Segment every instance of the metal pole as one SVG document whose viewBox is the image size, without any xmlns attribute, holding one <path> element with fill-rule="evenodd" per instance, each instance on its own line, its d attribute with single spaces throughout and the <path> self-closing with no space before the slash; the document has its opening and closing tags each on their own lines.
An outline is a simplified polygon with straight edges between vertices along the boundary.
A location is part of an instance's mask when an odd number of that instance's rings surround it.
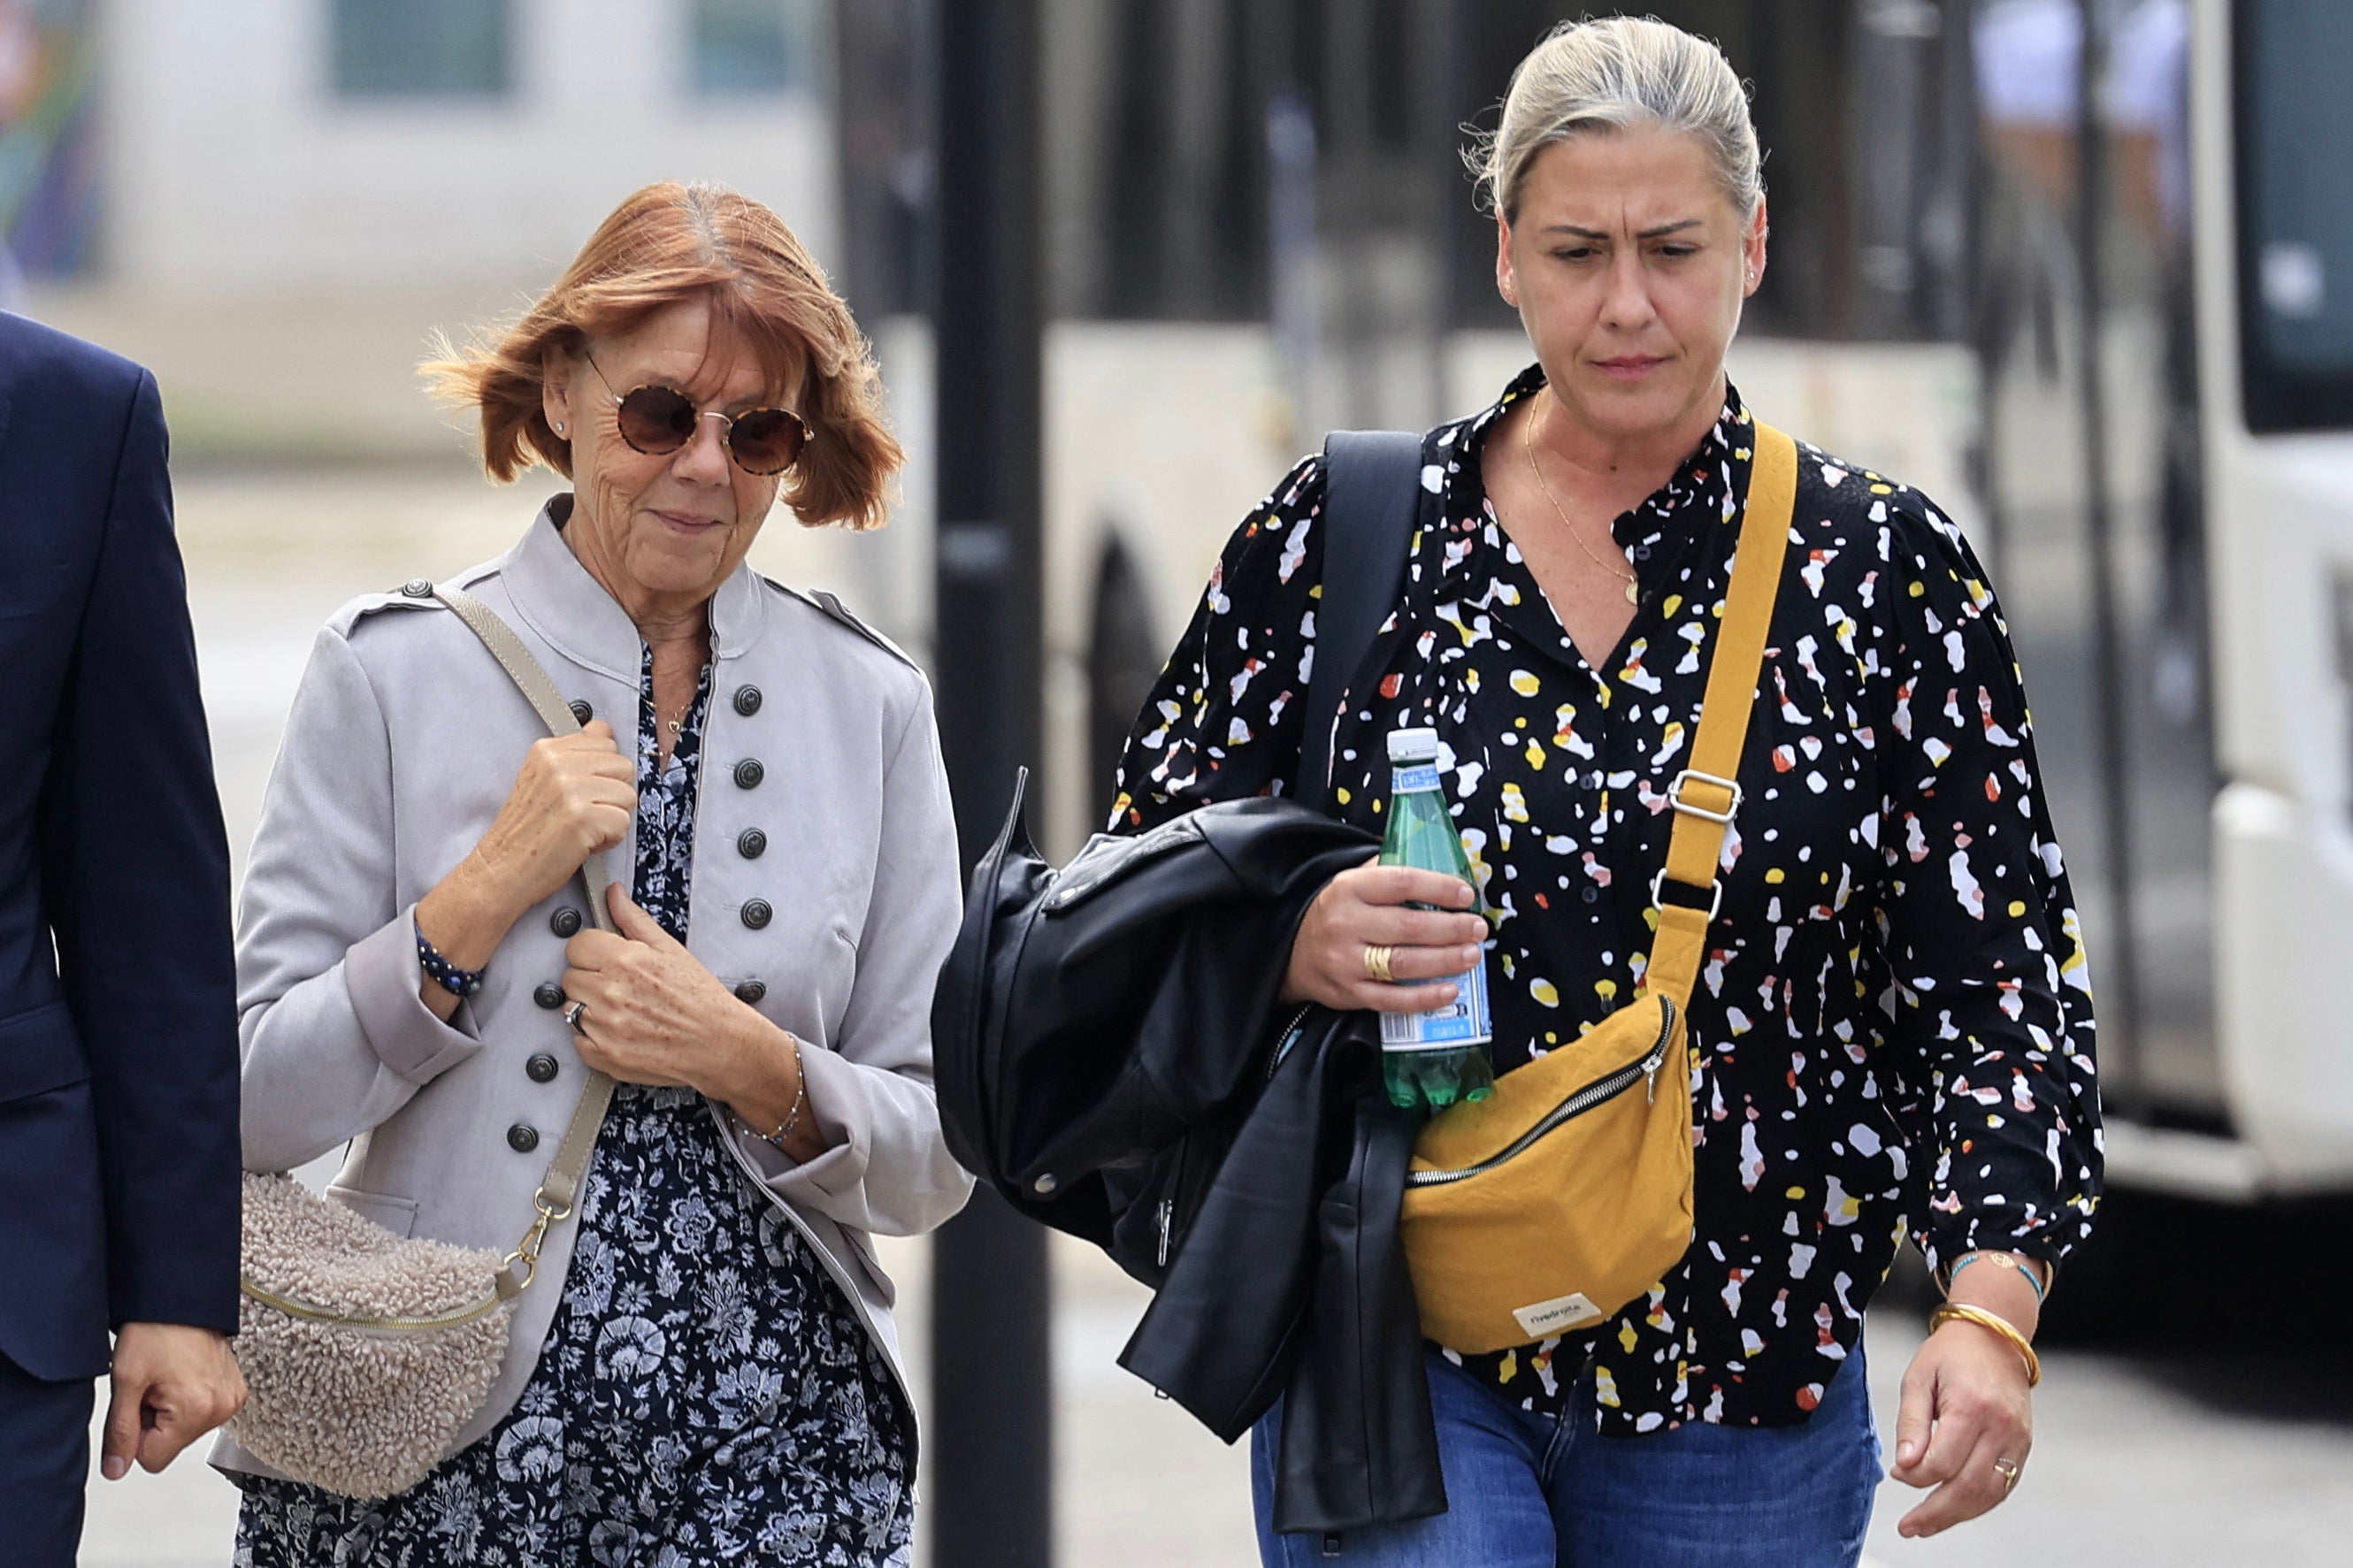
<svg viewBox="0 0 2353 1568">
<path fill-rule="evenodd" d="M 1040 755 L 1041 445 L 1038 0 L 948 0 L 937 9 L 936 357 L 937 431 L 936 699 L 964 862 L 967 869 L 998 830 L 1017 766 Z M 1045 1234 L 984 1187 L 965 1212 L 939 1231 L 934 1248 L 930 1537 L 935 1568 L 1043 1568 L 1051 1563 L 1050 1312 Z"/>
<path fill-rule="evenodd" d="M 2103 55 L 2097 0 L 2079 0 L 2080 39 L 2077 80 L 2077 247 L 2079 263 L 2081 392 L 2087 532 L 2091 548 L 2094 693 L 2098 716 L 2105 879 L 2115 911 L 2100 963 L 2110 979 L 2099 988 L 2103 1053 L 2122 1044 L 2121 1071 L 2105 1084 L 2112 1101 L 2122 1101 L 2146 1084 L 2137 1059 L 2138 958 L 2134 904 L 2129 701 L 2117 593 L 2121 566 L 2116 545 L 2108 477 L 2107 426 L 2101 336 L 2105 296 L 2101 260 L 2107 177 L 2098 106 Z"/>
</svg>

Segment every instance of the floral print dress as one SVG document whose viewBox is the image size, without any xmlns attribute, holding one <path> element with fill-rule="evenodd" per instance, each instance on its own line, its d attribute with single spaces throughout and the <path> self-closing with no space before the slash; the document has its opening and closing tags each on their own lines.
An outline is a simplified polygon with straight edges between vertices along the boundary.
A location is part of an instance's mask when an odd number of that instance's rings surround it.
<svg viewBox="0 0 2353 1568">
<path fill-rule="evenodd" d="M 1986 576 L 1958 530 L 1920 493 L 1803 445 L 1793 534 L 1739 774 L 1746 797 L 1722 850 L 1722 903 L 1687 1019 L 1694 1055 L 1696 1239 L 1680 1267 L 1610 1322 L 1564 1339 L 1464 1361 L 1516 1405 L 1559 1413 L 1589 1364 L 1599 1429 L 1624 1435 L 1693 1421 L 1773 1426 L 1803 1422 L 1860 1338 L 1865 1305 L 1909 1232 L 1936 1266 L 1978 1245 L 2060 1259 L 2086 1235 L 2100 1177 L 2091 995 L 2072 892 L 2042 796 L 2019 670 Z M 1487 410 L 1425 438 L 1422 526 L 1411 544 L 1402 600 L 1371 649 L 1376 688 L 1354 693 L 1333 737 L 1334 809 L 1377 833 L 1389 784 L 1383 736 L 1401 725 L 1437 729 L 1453 816 L 1497 926 L 1487 960 L 1499 1072 L 1579 1035 L 1633 997 L 1653 936 L 1650 884 L 1665 859 L 1672 780 L 1687 762 L 1750 474 L 1750 416 L 1735 391 L 1699 447 L 1662 489 L 1613 524 L 1639 580 L 1640 605 L 1620 643 L 1597 668 L 1568 638 L 1483 490 L 1482 443 L 1504 411 L 1544 384 L 1532 366 Z M 1141 832 L 1205 803 L 1287 791 L 1304 742 L 1322 567 L 1323 459 L 1310 458 L 1237 531 L 1128 743 L 1112 830 Z"/>
<path fill-rule="evenodd" d="M 739 1169 L 699 1095 L 689 1089 L 620 1084 L 614 1096 L 583 1194 L 575 1254 L 538 1366 L 514 1409 L 497 1427 L 397 1498 L 357 1500 L 301 1484 L 246 1476 L 234 1563 L 238 1568 L 687 1568 L 750 1563 L 828 1568 L 900 1568 L 910 1561 L 912 1416 L 882 1354 L 797 1230 Z M 706 665 L 666 769 L 659 763 L 649 648 L 642 669 L 635 897 L 674 938 L 686 938 L 701 735 L 712 676 Z"/>
</svg>

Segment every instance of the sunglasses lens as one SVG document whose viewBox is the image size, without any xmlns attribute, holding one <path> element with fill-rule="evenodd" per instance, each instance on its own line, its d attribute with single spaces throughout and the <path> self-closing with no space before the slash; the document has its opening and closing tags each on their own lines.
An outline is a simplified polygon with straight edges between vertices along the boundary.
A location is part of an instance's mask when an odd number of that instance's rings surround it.
<svg viewBox="0 0 2353 1568">
<path fill-rule="evenodd" d="M 780 473 L 793 465 L 806 445 L 807 432 L 799 419 L 786 410 L 762 407 L 747 412 L 734 419 L 730 438 L 731 449 L 737 462 L 749 473 L 765 476 Z"/>
<path fill-rule="evenodd" d="M 667 387 L 647 386 L 631 391 L 619 402 L 617 424 L 624 439 L 635 449 L 653 456 L 677 452 L 692 437 L 697 421 L 694 405 L 681 394 Z"/>
</svg>

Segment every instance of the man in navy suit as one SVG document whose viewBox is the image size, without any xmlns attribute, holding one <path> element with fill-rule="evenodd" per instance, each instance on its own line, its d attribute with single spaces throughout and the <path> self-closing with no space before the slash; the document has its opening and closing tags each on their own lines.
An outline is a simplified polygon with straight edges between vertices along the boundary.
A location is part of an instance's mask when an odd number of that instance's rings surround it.
<svg viewBox="0 0 2353 1568">
<path fill-rule="evenodd" d="M 134 1460 L 153 1471 L 236 1411 L 245 1393 L 227 1344 L 237 1324 L 239 1183 L 237 1063 L 226 840 L 212 775 L 181 561 L 174 538 L 164 426 L 155 382 L 142 367 L 22 318 L 0 312 L 0 745 L 7 749 L 0 774 L 0 1560 L 27 1568 L 71 1564 L 79 1541 L 94 1377 L 113 1377 L 101 1469 L 119 1479 Z"/>
</svg>

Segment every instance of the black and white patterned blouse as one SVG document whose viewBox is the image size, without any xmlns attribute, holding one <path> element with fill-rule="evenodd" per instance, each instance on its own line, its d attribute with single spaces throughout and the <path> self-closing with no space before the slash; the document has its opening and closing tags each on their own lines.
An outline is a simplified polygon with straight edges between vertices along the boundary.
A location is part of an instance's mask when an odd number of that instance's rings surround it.
<svg viewBox="0 0 2353 1568">
<path fill-rule="evenodd" d="M 1935 1264 L 1980 1244 L 2057 1260 L 2086 1234 L 2099 1178 L 2091 995 L 2074 904 L 2042 799 L 2019 671 L 1985 574 L 1958 531 L 1918 492 L 1803 446 L 1794 531 L 1741 771 L 1746 801 L 1724 847 L 1724 900 L 1690 1011 L 1697 1136 L 1696 1241 L 1672 1276 L 1600 1330 L 1469 1362 L 1531 1407 L 1557 1410 L 1590 1358 L 1602 1430 L 1642 1432 L 1691 1420 L 1773 1426 L 1803 1421 L 1859 1337 L 1864 1307 L 1909 1229 Z M 1382 679 L 1340 722 L 1332 773 L 1336 811 L 1377 831 L 1388 784 L 1383 736 L 1405 724 L 1438 729 L 1452 813 L 1498 925 L 1489 959 L 1499 1071 L 1578 1035 L 1632 997 L 1652 941 L 1649 890 L 1671 831 L 1666 789 L 1687 758 L 1750 472 L 1749 416 L 1737 396 L 1671 482 L 1613 524 L 1641 584 L 1635 619 L 1601 668 L 1591 668 L 1565 633 L 1482 490 L 1481 443 L 1503 410 L 1544 384 L 1532 366 L 1492 408 L 1429 434 L 1422 482 L 1435 499 L 1411 549 L 1404 600 L 1379 637 Z M 1113 829 L 1137 832 L 1207 802 L 1284 791 L 1301 751 L 1321 579 L 1322 458 L 1303 461 L 1236 532 L 1129 741 Z"/>
<path fill-rule="evenodd" d="M 616 1090 L 584 1191 L 575 1247 L 561 1301 L 533 1376 L 507 1419 L 400 1497 L 369 1503 L 292 1483 L 245 1476 L 235 1568 L 668 1568 L 736 1563 L 818 1568 L 905 1568 L 911 1551 L 910 1415 L 880 1351 L 796 1230 L 740 1171 L 694 1090 L 622 1084 Z M 675 939 L 686 940 L 700 745 L 712 678 L 706 666 L 666 767 L 659 759 L 650 649 L 642 666 L 634 897 Z"/>
</svg>

